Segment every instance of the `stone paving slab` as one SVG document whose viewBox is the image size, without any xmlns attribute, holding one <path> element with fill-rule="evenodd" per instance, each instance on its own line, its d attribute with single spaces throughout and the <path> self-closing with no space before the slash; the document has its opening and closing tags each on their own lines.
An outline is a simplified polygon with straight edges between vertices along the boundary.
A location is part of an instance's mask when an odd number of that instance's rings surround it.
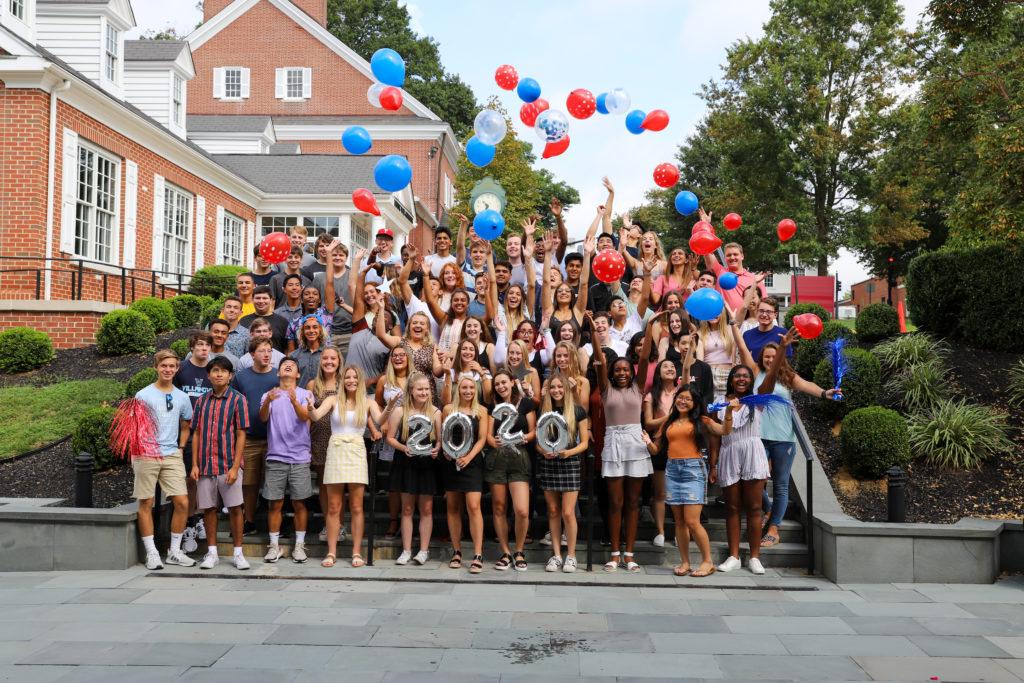
<svg viewBox="0 0 1024 683">
<path fill-rule="evenodd" d="M 982 682 L 991 683 L 1020 683 L 1021 679 L 999 664 L 997 660 L 969 658 L 881 657 L 857 657 L 853 660 L 869 675 L 875 680 L 955 681 L 966 683 Z"/>
</svg>

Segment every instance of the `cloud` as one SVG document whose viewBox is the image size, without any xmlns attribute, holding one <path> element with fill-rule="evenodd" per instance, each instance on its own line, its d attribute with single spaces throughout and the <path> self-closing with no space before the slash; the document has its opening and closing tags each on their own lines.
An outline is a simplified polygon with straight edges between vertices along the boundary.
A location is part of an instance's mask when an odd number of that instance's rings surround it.
<svg viewBox="0 0 1024 683">
<path fill-rule="evenodd" d="M 410 17 L 410 27 L 417 36 L 425 36 L 427 34 L 422 22 L 423 12 L 422 8 L 416 3 L 405 0 L 400 0 L 398 4 L 406 9 Z"/>
</svg>

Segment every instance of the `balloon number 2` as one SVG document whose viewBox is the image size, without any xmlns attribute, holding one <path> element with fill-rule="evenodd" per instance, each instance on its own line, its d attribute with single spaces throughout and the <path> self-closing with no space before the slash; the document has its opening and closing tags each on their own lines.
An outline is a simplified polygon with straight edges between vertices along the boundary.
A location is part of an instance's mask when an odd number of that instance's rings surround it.
<svg viewBox="0 0 1024 683">
<path fill-rule="evenodd" d="M 568 427 L 564 416 L 552 411 L 542 414 L 537 422 L 537 443 L 542 452 L 553 453 L 565 450 L 568 446 Z"/>
<path fill-rule="evenodd" d="M 466 455 L 471 449 L 473 440 L 472 423 L 469 416 L 460 412 L 452 412 L 444 421 L 442 425 L 442 448 L 446 456 L 452 460 L 456 460 Z"/>
<path fill-rule="evenodd" d="M 432 427 L 431 419 L 426 416 L 421 414 L 416 414 L 409 417 L 408 422 L 409 433 L 406 443 L 410 456 L 430 456 L 432 447 L 429 438 Z"/>
<path fill-rule="evenodd" d="M 522 430 L 512 431 L 518 417 L 518 412 L 515 406 L 509 403 L 503 403 L 496 406 L 492 412 L 492 416 L 497 424 L 495 435 L 503 446 L 514 446 L 523 443 L 525 435 Z"/>
</svg>

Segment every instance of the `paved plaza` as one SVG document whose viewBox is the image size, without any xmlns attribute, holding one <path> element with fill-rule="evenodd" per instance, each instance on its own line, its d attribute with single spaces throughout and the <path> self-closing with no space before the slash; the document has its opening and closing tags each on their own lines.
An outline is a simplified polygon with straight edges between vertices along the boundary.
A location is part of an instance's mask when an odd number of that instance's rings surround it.
<svg viewBox="0 0 1024 683">
<path fill-rule="evenodd" d="M 318 680 L 401 681 L 611 680 L 642 679 L 773 680 L 1024 681 L 1024 581 L 1018 576 L 987 586 L 902 584 L 839 586 L 789 570 L 755 578 L 743 571 L 702 580 L 674 578 L 667 568 L 653 567 L 640 574 L 486 573 L 478 578 L 431 563 L 421 568 L 394 568 L 390 562 L 357 571 L 340 566 L 330 571 L 284 561 L 274 565 L 257 564 L 243 577 L 226 565 L 202 574 L 197 570 L 22 573 L 0 575 L 0 679 L 15 681 L 311 681 Z"/>
</svg>

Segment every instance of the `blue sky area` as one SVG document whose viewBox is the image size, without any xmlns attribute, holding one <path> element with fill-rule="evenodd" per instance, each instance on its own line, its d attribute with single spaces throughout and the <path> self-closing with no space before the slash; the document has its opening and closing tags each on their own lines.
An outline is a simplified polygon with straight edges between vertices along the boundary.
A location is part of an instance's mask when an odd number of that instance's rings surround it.
<svg viewBox="0 0 1024 683">
<path fill-rule="evenodd" d="M 620 86 L 630 93 L 633 108 L 667 110 L 672 122 L 663 132 L 634 136 L 625 129 L 623 116 L 596 116 L 584 121 L 570 119 L 571 148 L 561 157 L 537 162 L 580 190 L 581 204 L 567 215 L 571 235 L 582 235 L 593 216 L 593 208 L 605 199 L 600 177 L 607 174 L 616 186 L 616 214 L 642 202 L 644 194 L 653 185 L 652 172 L 657 163 L 672 161 L 677 147 L 693 130 L 705 111 L 697 94 L 702 84 L 719 77 L 728 46 L 738 40 L 758 37 L 770 13 L 769 0 L 730 0 L 726 2 L 649 0 L 627 3 L 620 0 L 521 1 L 512 3 L 491 1 L 414 0 L 405 3 L 413 19 L 414 29 L 438 40 L 444 67 L 462 76 L 482 103 L 496 93 L 515 120 L 518 136 L 535 142 L 534 134 L 518 121 L 519 101 L 514 92 L 502 91 L 493 81 L 494 68 L 506 62 L 515 66 L 521 77 L 535 77 L 553 108 L 565 110 L 565 97 L 575 88 L 587 88 L 596 94 Z M 188 32 L 201 18 L 193 0 L 171 0 L 160 2 L 133 2 L 139 30 L 173 27 L 182 32 Z M 845 288 L 867 276 L 852 254 L 843 252 L 835 265 Z M 928 0 L 902 0 L 908 27 L 915 25 Z M 747 230 L 774 230 L 774 226 L 744 225 L 737 237 Z M 727 207 L 718 208 L 717 217 L 729 211 Z"/>
</svg>

